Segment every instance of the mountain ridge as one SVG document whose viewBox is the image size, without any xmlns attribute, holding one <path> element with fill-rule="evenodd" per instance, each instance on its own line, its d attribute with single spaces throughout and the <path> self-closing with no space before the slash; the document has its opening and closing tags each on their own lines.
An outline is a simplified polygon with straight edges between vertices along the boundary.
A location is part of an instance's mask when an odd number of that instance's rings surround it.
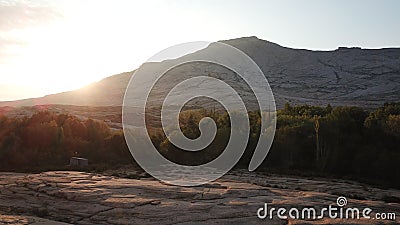
<svg viewBox="0 0 400 225">
<path fill-rule="evenodd" d="M 398 101 L 400 97 L 400 48 L 365 49 L 357 47 L 339 47 L 334 51 L 318 50 L 294 49 L 251 36 L 220 41 L 239 49 L 250 56 L 259 66 L 266 76 L 275 96 L 278 108 L 282 107 L 285 102 L 296 104 L 325 105 L 329 104 L 336 105 L 352 105 L 375 108 L 386 102 Z M 0 106 L 25 106 L 54 104 L 98 106 L 121 106 L 126 87 L 134 71 L 130 71 L 108 77 L 80 89 L 36 98 L 4 102 L 0 102 Z M 148 66 L 155 66 L 166 61 L 147 63 Z M 207 51 L 207 48 L 198 51 Z"/>
</svg>

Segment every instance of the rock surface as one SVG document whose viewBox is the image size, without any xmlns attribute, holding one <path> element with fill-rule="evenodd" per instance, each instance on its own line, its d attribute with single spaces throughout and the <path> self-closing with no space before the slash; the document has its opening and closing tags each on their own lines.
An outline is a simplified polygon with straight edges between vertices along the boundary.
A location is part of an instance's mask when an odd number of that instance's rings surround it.
<svg viewBox="0 0 400 225">
<path fill-rule="evenodd" d="M 354 182 L 339 180 L 308 179 L 302 178 L 274 176 L 242 171 L 235 171 L 212 183 L 197 187 L 182 187 L 167 185 L 151 178 L 135 179 L 127 179 L 104 175 L 81 172 L 56 171 L 34 174 L 0 173 L 0 224 L 137 224 L 258 224 L 262 223 L 271 224 L 399 224 L 400 220 L 348 220 L 331 219 L 315 220 L 284 220 L 277 218 L 260 220 L 255 212 L 266 203 L 275 207 L 298 208 L 314 206 L 318 208 L 336 205 L 337 196 L 347 196 L 349 207 L 372 208 L 372 215 L 377 212 L 394 212 L 399 218 L 400 208 L 400 190 L 375 188 Z"/>
</svg>

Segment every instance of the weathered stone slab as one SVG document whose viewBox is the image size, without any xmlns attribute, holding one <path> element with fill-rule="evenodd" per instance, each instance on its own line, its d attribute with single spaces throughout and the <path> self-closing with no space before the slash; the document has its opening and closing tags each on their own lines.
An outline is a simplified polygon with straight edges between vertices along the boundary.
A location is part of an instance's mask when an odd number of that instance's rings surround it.
<svg viewBox="0 0 400 225">
<path fill-rule="evenodd" d="M 340 180 L 312 179 L 268 175 L 243 171 L 233 171 L 217 181 L 199 187 L 182 187 L 167 185 L 153 179 L 127 179 L 97 174 L 78 172 L 59 171 L 35 174 L 0 173 L 0 224 L 61 224 L 65 223 L 76 224 L 226 224 L 258 224 L 262 223 L 275 224 L 400 224 L 400 203 L 396 200 L 400 199 L 400 191 L 393 189 L 382 189 L 354 182 Z M 309 206 L 319 208 L 336 204 L 337 196 L 347 196 L 349 205 L 353 207 L 370 207 L 376 212 L 397 212 L 397 217 L 396 221 L 384 220 L 335 220 L 327 218 L 313 221 L 281 219 L 277 218 L 260 220 L 257 216 L 257 210 L 266 203 L 270 204 L 276 207 L 294 207 L 299 208 Z"/>
</svg>

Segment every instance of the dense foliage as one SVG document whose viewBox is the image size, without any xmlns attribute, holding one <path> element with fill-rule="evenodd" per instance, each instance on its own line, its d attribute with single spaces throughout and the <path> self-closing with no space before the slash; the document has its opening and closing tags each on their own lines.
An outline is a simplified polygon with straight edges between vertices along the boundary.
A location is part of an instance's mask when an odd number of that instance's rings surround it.
<svg viewBox="0 0 400 225">
<path fill-rule="evenodd" d="M 259 169 L 282 173 L 292 173 L 315 176 L 324 176 L 353 179 L 379 184 L 400 187 L 400 170 L 398 164 L 400 160 L 400 104 L 386 104 L 372 112 L 356 107 L 320 107 L 303 105 L 299 106 L 293 106 L 286 104 L 284 108 L 278 111 L 277 129 L 273 145 L 267 158 Z M 78 156 L 88 158 L 91 164 L 102 164 L 108 167 L 132 163 L 133 160 L 127 148 L 121 131 L 113 131 L 103 122 L 89 119 L 85 121 L 70 115 L 58 115 L 44 111 L 36 114 L 29 118 L 8 118 L 0 115 L 0 169 L 14 171 L 55 168 L 68 164 L 70 156 Z M 164 156 L 171 160 L 182 164 L 191 165 L 203 164 L 217 157 L 224 149 L 229 139 L 230 133 L 230 119 L 227 114 L 204 110 L 189 110 L 181 113 L 180 120 L 181 129 L 186 136 L 193 139 L 201 135 L 197 125 L 204 116 L 212 117 L 216 122 L 218 129 L 217 135 L 212 144 L 202 151 L 193 153 L 180 150 L 170 143 L 160 127 L 152 127 L 149 133 L 154 144 Z M 260 112 L 250 112 L 251 133 L 248 146 L 244 155 L 237 166 L 247 168 L 259 136 Z"/>
<path fill-rule="evenodd" d="M 45 111 L 36 114 L 29 118 L 8 118 L 0 115 L 0 169 L 17 171 L 38 170 L 53 168 L 60 168 L 68 164 L 70 157 L 75 156 L 84 157 L 89 159 L 91 163 L 107 164 L 118 163 L 127 163 L 131 162 L 132 158 L 125 144 L 122 132 L 113 132 L 105 123 L 95 120 L 90 119 L 86 120 L 81 120 L 74 116 L 62 114 L 58 115 Z"/>
<path fill-rule="evenodd" d="M 290 170 L 309 171 L 315 173 L 355 179 L 386 185 L 393 185 L 400 186 L 400 170 L 398 166 L 400 159 L 400 104 L 386 104 L 375 111 L 369 112 L 357 107 L 337 107 L 333 109 L 328 104 L 327 108 L 308 106 L 291 106 L 287 103 L 285 108 L 278 113 L 278 125 L 273 147 L 266 161 L 265 166 Z"/>
<path fill-rule="evenodd" d="M 282 173 L 291 173 L 315 176 L 326 176 L 353 179 L 384 185 L 400 187 L 400 168 L 398 164 L 400 160 L 400 104 L 387 104 L 371 112 L 358 107 L 321 107 L 304 105 L 294 106 L 286 104 L 284 108 L 278 111 L 277 127 L 274 141 L 267 158 L 258 169 Z M 153 143 L 157 145 L 162 153 L 171 160 L 182 164 L 195 165 L 210 161 L 219 155 L 225 146 L 229 137 L 229 116 L 225 114 L 218 114 L 201 110 L 185 112 L 180 118 L 181 128 L 187 137 L 196 139 L 200 134 L 197 125 L 201 118 L 208 116 L 213 118 L 218 127 L 218 133 L 213 143 L 202 152 L 190 153 L 182 151 L 176 148 L 158 130 L 157 135 L 153 136 Z M 258 112 L 250 112 L 251 132 L 248 147 L 238 166 L 243 168 L 247 168 L 257 142 L 259 135 L 260 116 Z"/>
</svg>

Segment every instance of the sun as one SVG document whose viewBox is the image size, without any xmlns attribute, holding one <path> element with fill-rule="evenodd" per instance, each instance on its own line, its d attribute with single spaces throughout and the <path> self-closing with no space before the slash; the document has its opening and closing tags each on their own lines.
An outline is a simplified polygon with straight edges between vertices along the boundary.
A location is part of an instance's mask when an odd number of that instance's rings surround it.
<svg viewBox="0 0 400 225">
<path fill-rule="evenodd" d="M 51 7 L 55 7 L 63 15 L 56 18 L 48 18 L 43 24 L 15 29 L 7 32 L 7 36 L 23 44 L 13 47 L 5 65 L 0 63 L 0 84 L 15 87 L 20 87 L 7 93 L 7 97 L 15 93 L 15 98 L 7 98 L 7 100 L 17 100 L 19 96 L 38 97 L 48 94 L 53 94 L 77 89 L 112 75 L 133 70 L 138 67 L 150 57 L 161 50 L 174 45 L 190 41 L 211 41 L 204 37 L 205 31 L 198 37 L 198 27 L 204 26 L 204 16 L 198 16 L 192 11 L 184 10 L 173 4 L 166 1 L 156 0 L 152 1 L 126 1 L 110 6 L 109 2 L 97 1 L 87 1 L 78 4 L 70 1 L 53 2 Z M 207 25 L 207 33 L 216 34 L 219 30 L 211 30 Z M 191 17 L 191 20 L 181 19 Z M 176 23 L 180 26 L 171 26 Z"/>
</svg>

